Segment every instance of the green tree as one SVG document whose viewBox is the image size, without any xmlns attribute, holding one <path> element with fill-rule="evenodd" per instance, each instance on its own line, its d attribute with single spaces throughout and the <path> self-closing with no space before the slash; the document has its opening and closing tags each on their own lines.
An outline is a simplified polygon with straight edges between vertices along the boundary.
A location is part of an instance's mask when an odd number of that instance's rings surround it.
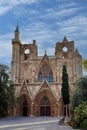
<svg viewBox="0 0 87 130">
<path fill-rule="evenodd" d="M 76 126 L 79 128 L 87 128 L 87 102 L 85 102 L 87 101 L 83 102 L 79 105 L 77 105 L 79 106 L 75 108 L 74 113 L 74 121 L 76 122 Z"/>
<path fill-rule="evenodd" d="M 77 107 L 82 101 L 82 97 L 81 93 L 77 90 L 76 90 L 73 95 L 72 98 L 72 106 L 71 110 L 74 111 L 75 107 Z"/>
<path fill-rule="evenodd" d="M 82 60 L 84 61 L 82 62 L 84 70 L 86 70 L 87 72 L 87 59 L 84 59 L 86 60 Z"/>
<path fill-rule="evenodd" d="M 4 117 L 8 115 L 8 108 L 15 105 L 15 100 L 14 91 L 14 87 L 12 81 L 10 81 L 9 76 L 9 67 L 5 65 L 0 64 L 0 117 Z"/>
<path fill-rule="evenodd" d="M 64 64 L 62 74 L 62 90 L 61 88 L 62 97 L 64 105 L 64 116 L 67 116 L 68 112 L 68 105 L 70 102 L 69 88 L 68 77 L 66 66 Z"/>
<path fill-rule="evenodd" d="M 78 80 L 77 80 L 76 84 L 77 88 L 74 93 L 72 97 L 72 110 L 74 110 L 76 106 L 77 106 L 83 102 L 83 101 L 87 101 L 87 76 L 85 77 L 83 77 Z"/>
</svg>

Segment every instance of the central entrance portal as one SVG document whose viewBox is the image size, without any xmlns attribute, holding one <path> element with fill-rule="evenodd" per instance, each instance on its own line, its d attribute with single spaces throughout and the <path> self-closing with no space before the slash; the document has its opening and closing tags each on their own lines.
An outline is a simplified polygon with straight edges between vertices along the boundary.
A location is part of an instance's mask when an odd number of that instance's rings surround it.
<svg viewBox="0 0 87 130">
<path fill-rule="evenodd" d="M 26 100 L 24 100 L 23 105 L 23 116 L 27 116 L 29 114 L 27 113 L 28 111 L 27 107 L 28 109 L 28 104 Z"/>
<path fill-rule="evenodd" d="M 48 98 L 48 96 L 47 98 L 46 96 L 42 98 L 40 105 L 40 116 L 51 116 L 51 107 L 50 102 Z"/>
</svg>

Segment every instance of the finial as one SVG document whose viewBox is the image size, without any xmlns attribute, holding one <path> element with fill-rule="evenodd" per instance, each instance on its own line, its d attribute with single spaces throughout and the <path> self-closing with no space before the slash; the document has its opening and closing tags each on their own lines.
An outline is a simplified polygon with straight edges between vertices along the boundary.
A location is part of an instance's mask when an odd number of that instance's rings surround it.
<svg viewBox="0 0 87 130">
<path fill-rule="evenodd" d="M 80 54 L 79 53 L 79 52 L 77 48 L 76 49 L 76 53 Z"/>
<path fill-rule="evenodd" d="M 63 42 L 68 42 L 67 38 L 66 37 L 65 35 L 64 37 Z"/>
<path fill-rule="evenodd" d="M 17 23 L 17 26 L 15 32 L 19 32 L 19 28 Z"/>
<path fill-rule="evenodd" d="M 80 56 L 81 56 L 77 48 L 76 47 L 75 54 L 76 54 Z"/>
<path fill-rule="evenodd" d="M 45 51 L 45 55 L 48 55 L 46 53 L 46 49 Z"/>
</svg>

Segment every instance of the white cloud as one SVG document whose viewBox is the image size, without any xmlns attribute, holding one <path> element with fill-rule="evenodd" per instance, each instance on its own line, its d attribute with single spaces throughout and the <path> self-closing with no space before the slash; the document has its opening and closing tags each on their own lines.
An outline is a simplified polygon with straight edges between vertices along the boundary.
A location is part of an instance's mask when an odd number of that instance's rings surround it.
<svg viewBox="0 0 87 130">
<path fill-rule="evenodd" d="M 19 17 L 20 16 L 25 15 L 27 18 L 27 15 L 32 14 L 32 15 L 36 14 L 37 16 L 35 17 L 39 18 L 37 17 L 44 18 L 45 16 L 45 20 L 47 17 L 47 19 L 52 18 L 50 19 L 55 18 L 56 18 L 56 19 L 61 17 L 68 16 L 69 16 L 75 13 L 78 9 L 78 8 L 73 5 L 76 5 L 72 2 L 68 3 L 64 5 L 63 4 L 57 7 L 53 6 L 55 7 L 51 7 L 47 6 L 49 7 L 44 7 L 44 9 L 43 9 L 42 10 L 42 11 L 38 10 L 41 8 L 35 8 L 37 9 L 33 8 L 34 9 L 28 8 L 26 10 L 25 6 L 20 6 L 20 8 L 18 7 L 17 9 L 17 5 L 21 5 L 35 3 L 42 2 L 39 0 L 18 0 L 20 1 L 16 0 L 12 0 L 9 2 L 3 2 L 2 0 L 1 8 L 3 8 L 3 10 L 0 10 L 0 14 L 4 14 L 5 13 L 9 10 L 16 7 L 16 10 L 14 10 L 14 15 Z M 43 15 L 41 14 L 43 11 L 44 10 L 44 11 L 45 13 Z"/>
<path fill-rule="evenodd" d="M 40 14 L 40 18 L 44 18 L 43 17 L 46 19 L 58 19 L 59 18 L 60 19 L 64 17 L 74 15 L 75 13 L 78 9 L 79 8 L 66 8 L 64 9 L 59 9 L 61 10 L 55 9 L 51 9 L 47 10 L 47 14 L 41 15 Z"/>
<path fill-rule="evenodd" d="M 11 40 L 13 36 L 13 34 L 11 33 L 7 33 L 9 34 L 0 35 L 0 63 L 4 64 L 2 63 L 9 65 L 10 65 L 11 61 L 11 55 L 12 51 Z"/>
<path fill-rule="evenodd" d="M 24 4 L 28 4 L 33 3 L 38 1 L 36 0 L 11 0 L 10 3 L 11 4 L 15 5 Z"/>
<path fill-rule="evenodd" d="M 75 35 L 73 36 L 77 35 L 75 36 L 79 35 L 78 36 L 86 35 L 87 33 L 87 31 L 85 27 L 87 26 L 87 17 L 80 16 L 77 16 L 70 18 L 61 22 L 58 22 L 57 24 L 59 28 L 60 26 L 60 30 L 61 34 L 62 32 L 66 34 L 66 33 L 70 35 Z"/>
<path fill-rule="evenodd" d="M 76 16 L 71 18 L 66 21 L 62 22 L 62 24 L 67 26 L 72 25 L 79 25 L 77 26 L 85 25 L 83 26 L 87 25 L 87 17 L 85 17 L 78 15 L 80 16 Z M 61 23 L 60 24 L 61 26 Z"/>
<path fill-rule="evenodd" d="M 39 0 L 12 0 L 8 1 L 8 0 L 3 1 L 5 0 L 0 0 L 0 15 L 2 15 L 6 13 L 10 10 L 18 5 L 23 4 L 28 4 L 35 3 Z"/>
<path fill-rule="evenodd" d="M 24 4 L 28 3 L 26 4 L 31 3 L 33 3 L 39 1 L 37 0 L 9 0 L 11 1 L 5 0 L 6 1 L 0 0 L 0 6 L 13 5 Z"/>
<path fill-rule="evenodd" d="M 0 63 L 10 65 L 11 63 L 11 54 L 12 52 L 11 49 L 12 51 L 11 46 L 10 42 L 6 43 L 4 41 L 0 41 Z"/>
<path fill-rule="evenodd" d="M 23 35 L 21 36 L 25 38 L 26 37 L 33 39 L 32 38 L 38 39 L 39 42 L 44 41 L 42 42 L 47 42 L 49 39 L 51 41 L 53 37 L 53 36 L 55 33 L 55 31 L 52 32 L 52 31 L 48 25 L 47 23 L 39 22 L 35 22 L 30 25 L 24 26 L 25 27 L 20 30 L 23 30 L 21 34 Z"/>
<path fill-rule="evenodd" d="M 0 44 L 0 55 L 1 53 L 0 58 L 1 58 L 5 57 L 10 54 L 11 56 L 11 43 L 10 42 L 6 43 L 1 41 Z"/>
<path fill-rule="evenodd" d="M 68 8 L 66 9 L 61 10 L 57 13 L 54 13 L 58 15 L 59 16 L 63 16 L 61 17 L 71 15 L 75 13 L 78 9 L 79 8 Z"/>
<path fill-rule="evenodd" d="M 7 13 L 9 9 L 10 11 L 11 7 L 12 6 L 1 6 L 0 4 L 0 15 L 2 15 L 6 13 L 6 11 Z"/>
<path fill-rule="evenodd" d="M 61 4 L 55 7 L 54 5 L 52 8 L 48 8 L 46 9 L 47 14 L 44 16 L 49 19 L 49 18 L 56 18 L 57 19 L 59 18 L 60 19 L 61 17 L 71 16 L 71 15 L 74 15 L 81 8 L 76 6 L 74 2 L 68 2 L 68 3 Z M 67 0 L 63 0 L 63 1 L 67 1 Z M 59 2 L 59 1 L 58 2 Z M 63 3 L 63 2 L 62 2 Z M 59 4 L 59 3 L 58 4 Z"/>
</svg>

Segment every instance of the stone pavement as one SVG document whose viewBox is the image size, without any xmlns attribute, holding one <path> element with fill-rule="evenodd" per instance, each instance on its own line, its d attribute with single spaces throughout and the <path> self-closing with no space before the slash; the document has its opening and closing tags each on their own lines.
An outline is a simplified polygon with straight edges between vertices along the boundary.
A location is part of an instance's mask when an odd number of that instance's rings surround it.
<svg viewBox="0 0 87 130">
<path fill-rule="evenodd" d="M 5 118 L 0 120 L 0 130 L 73 130 L 70 126 L 62 124 L 59 124 L 60 119 L 62 119 L 62 117 L 14 117 L 12 118 Z"/>
</svg>

